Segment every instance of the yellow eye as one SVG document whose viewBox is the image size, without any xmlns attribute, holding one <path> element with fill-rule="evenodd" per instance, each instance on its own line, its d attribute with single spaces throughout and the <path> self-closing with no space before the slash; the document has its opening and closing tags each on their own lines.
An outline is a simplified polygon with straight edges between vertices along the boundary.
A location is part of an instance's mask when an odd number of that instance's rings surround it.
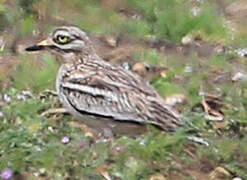
<svg viewBox="0 0 247 180">
<path fill-rule="evenodd" d="M 57 35 L 57 39 L 58 43 L 63 44 L 64 44 L 68 43 L 70 39 L 68 38 L 70 37 L 64 36 L 60 36 L 62 35 L 58 36 Z"/>
</svg>

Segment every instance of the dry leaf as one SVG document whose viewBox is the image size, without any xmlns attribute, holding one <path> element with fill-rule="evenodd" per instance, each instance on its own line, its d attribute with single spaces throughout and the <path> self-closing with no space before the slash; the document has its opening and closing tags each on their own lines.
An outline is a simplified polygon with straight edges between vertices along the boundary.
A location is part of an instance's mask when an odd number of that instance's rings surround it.
<svg viewBox="0 0 247 180">
<path fill-rule="evenodd" d="M 132 67 L 132 71 L 133 71 L 141 75 L 143 75 L 147 72 L 146 68 L 144 64 L 140 62 L 135 63 Z"/>
<path fill-rule="evenodd" d="M 224 178 L 232 176 L 231 175 L 231 173 L 229 171 L 222 167 L 218 167 L 213 171 L 211 172 L 209 176 L 210 176 L 210 179 L 215 180 L 213 179 L 220 178 Z"/>
<path fill-rule="evenodd" d="M 106 166 L 102 166 L 98 168 L 97 167 L 97 172 L 101 174 L 102 175 L 104 179 L 108 180 L 112 180 L 112 179 L 109 174 L 108 169 Z"/>
<path fill-rule="evenodd" d="M 156 175 L 152 175 L 149 180 L 166 180 L 166 178 L 161 174 L 154 174 Z"/>
</svg>

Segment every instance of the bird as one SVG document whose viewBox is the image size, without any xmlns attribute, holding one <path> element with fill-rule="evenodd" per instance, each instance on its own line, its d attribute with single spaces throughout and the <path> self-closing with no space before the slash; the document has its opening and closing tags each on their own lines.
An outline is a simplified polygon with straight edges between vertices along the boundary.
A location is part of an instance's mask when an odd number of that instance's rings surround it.
<svg viewBox="0 0 247 180">
<path fill-rule="evenodd" d="M 59 98 L 64 107 L 78 120 L 89 127 L 96 130 L 96 132 L 109 132 L 115 134 L 122 133 L 127 134 L 131 131 L 138 132 L 143 127 L 147 128 L 147 125 L 155 126 L 166 132 L 174 131 L 183 124 L 181 115 L 172 107 L 167 104 L 163 98 L 159 95 L 151 84 L 144 78 L 134 72 L 126 69 L 119 65 L 113 64 L 102 59 L 96 52 L 92 42 L 86 32 L 76 26 L 61 26 L 54 29 L 52 33 L 47 38 L 36 44 L 26 48 L 26 51 L 39 51 L 43 50 L 51 52 L 56 58 L 60 65 L 56 79 L 56 89 Z"/>
</svg>

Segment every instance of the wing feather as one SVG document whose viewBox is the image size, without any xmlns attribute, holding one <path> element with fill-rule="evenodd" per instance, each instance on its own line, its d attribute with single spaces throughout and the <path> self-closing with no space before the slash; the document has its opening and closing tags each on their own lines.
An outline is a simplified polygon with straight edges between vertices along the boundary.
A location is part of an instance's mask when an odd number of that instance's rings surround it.
<svg viewBox="0 0 247 180">
<path fill-rule="evenodd" d="M 175 126 L 180 119 L 179 115 L 174 110 L 164 103 L 164 100 L 160 97 L 149 83 L 141 77 L 136 74 L 122 68 L 113 66 L 105 62 L 91 62 L 88 64 L 81 64 L 75 69 L 67 72 L 60 86 L 61 91 L 73 107 L 79 111 L 92 113 L 98 115 L 111 117 L 118 120 L 128 120 L 143 123 L 148 123 L 155 124 L 163 128 L 171 127 Z"/>
</svg>

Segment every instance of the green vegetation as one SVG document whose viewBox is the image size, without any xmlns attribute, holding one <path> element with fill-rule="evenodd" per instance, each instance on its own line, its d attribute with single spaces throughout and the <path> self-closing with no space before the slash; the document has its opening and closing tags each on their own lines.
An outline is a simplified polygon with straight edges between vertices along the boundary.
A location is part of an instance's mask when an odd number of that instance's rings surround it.
<svg viewBox="0 0 247 180">
<path fill-rule="evenodd" d="M 162 39 L 167 39 L 178 42 L 186 35 L 195 33 L 206 37 L 210 39 L 227 39 L 227 29 L 223 26 L 222 22 L 222 18 L 217 14 L 215 8 L 211 5 L 205 5 L 199 10 L 198 15 L 193 15 L 190 1 L 180 0 L 176 0 L 172 1 L 168 0 L 159 0 L 149 1 L 147 0 L 143 1 L 133 0 L 129 1 L 129 6 L 134 8 L 142 14 L 144 15 L 144 22 L 148 23 L 149 29 L 151 34 L 153 34 Z"/>
<path fill-rule="evenodd" d="M 58 69 L 57 66 L 55 59 L 49 55 L 45 55 L 38 61 L 42 61 L 40 62 L 35 62 L 30 59 L 26 56 L 20 57 L 20 61 L 18 65 L 17 64 L 17 69 L 15 73 L 12 76 L 14 77 L 13 81 L 15 81 L 13 83 L 16 88 L 20 90 L 23 89 L 31 89 L 36 92 L 39 92 L 46 89 L 53 89 L 55 80 L 55 77 Z"/>
<path fill-rule="evenodd" d="M 50 180 L 71 179 L 92 179 L 96 180 L 108 176 L 114 179 L 124 180 L 153 179 L 157 175 L 166 179 L 232 179 L 237 176 L 247 180 L 247 91 L 247 79 L 233 82 L 231 78 L 237 71 L 246 72 L 247 63 L 245 58 L 238 57 L 234 50 L 246 46 L 246 23 L 239 23 L 239 28 L 232 32 L 225 23 L 228 17 L 224 13 L 221 1 L 199 2 L 180 0 L 101 0 L 52 0 L 7 0 L 0 0 L 0 90 L 0 172 L 9 167 L 21 179 L 46 179 Z M 54 57 L 46 53 L 38 54 L 28 54 L 24 52 L 13 53 L 13 43 L 22 38 L 36 36 L 40 39 L 54 27 L 61 24 L 74 24 L 84 29 L 91 34 L 99 36 L 98 40 L 105 46 L 104 35 L 113 35 L 119 37 L 120 41 L 117 47 L 106 50 L 114 52 L 110 57 L 117 53 L 117 60 L 126 50 L 129 54 L 127 59 L 135 60 L 156 66 L 167 67 L 150 82 L 164 98 L 170 97 L 175 94 L 186 96 L 186 101 L 175 107 L 181 112 L 186 124 L 174 133 L 164 133 L 154 127 L 148 127 L 148 132 L 135 138 L 123 136 L 119 137 L 112 137 L 108 140 L 90 137 L 82 124 L 69 115 L 46 113 L 50 109 L 61 108 L 56 96 L 46 90 L 53 90 L 58 66 Z M 203 101 L 210 105 L 209 114 L 214 117 L 217 112 L 224 117 L 223 123 L 208 119 Z M 209 145 L 195 143 L 187 138 L 192 136 L 198 136 L 205 140 Z M 11 71 L 1 70 L 12 56 L 17 59 L 16 64 L 7 66 Z M 181 40 L 186 34 L 194 38 L 192 44 L 182 45 Z M 215 49 L 219 44 L 227 50 L 217 53 Z M 223 175 L 216 171 L 220 167 L 229 173 Z M 22 97 L 23 90 L 28 90 L 33 94 Z M 193 6 L 199 9 L 198 14 L 193 14 Z M 69 137 L 69 143 L 62 142 L 63 137 Z M 223 2 L 231 4 L 233 0 Z M 2 45 L 2 36 L 6 44 Z"/>
</svg>

